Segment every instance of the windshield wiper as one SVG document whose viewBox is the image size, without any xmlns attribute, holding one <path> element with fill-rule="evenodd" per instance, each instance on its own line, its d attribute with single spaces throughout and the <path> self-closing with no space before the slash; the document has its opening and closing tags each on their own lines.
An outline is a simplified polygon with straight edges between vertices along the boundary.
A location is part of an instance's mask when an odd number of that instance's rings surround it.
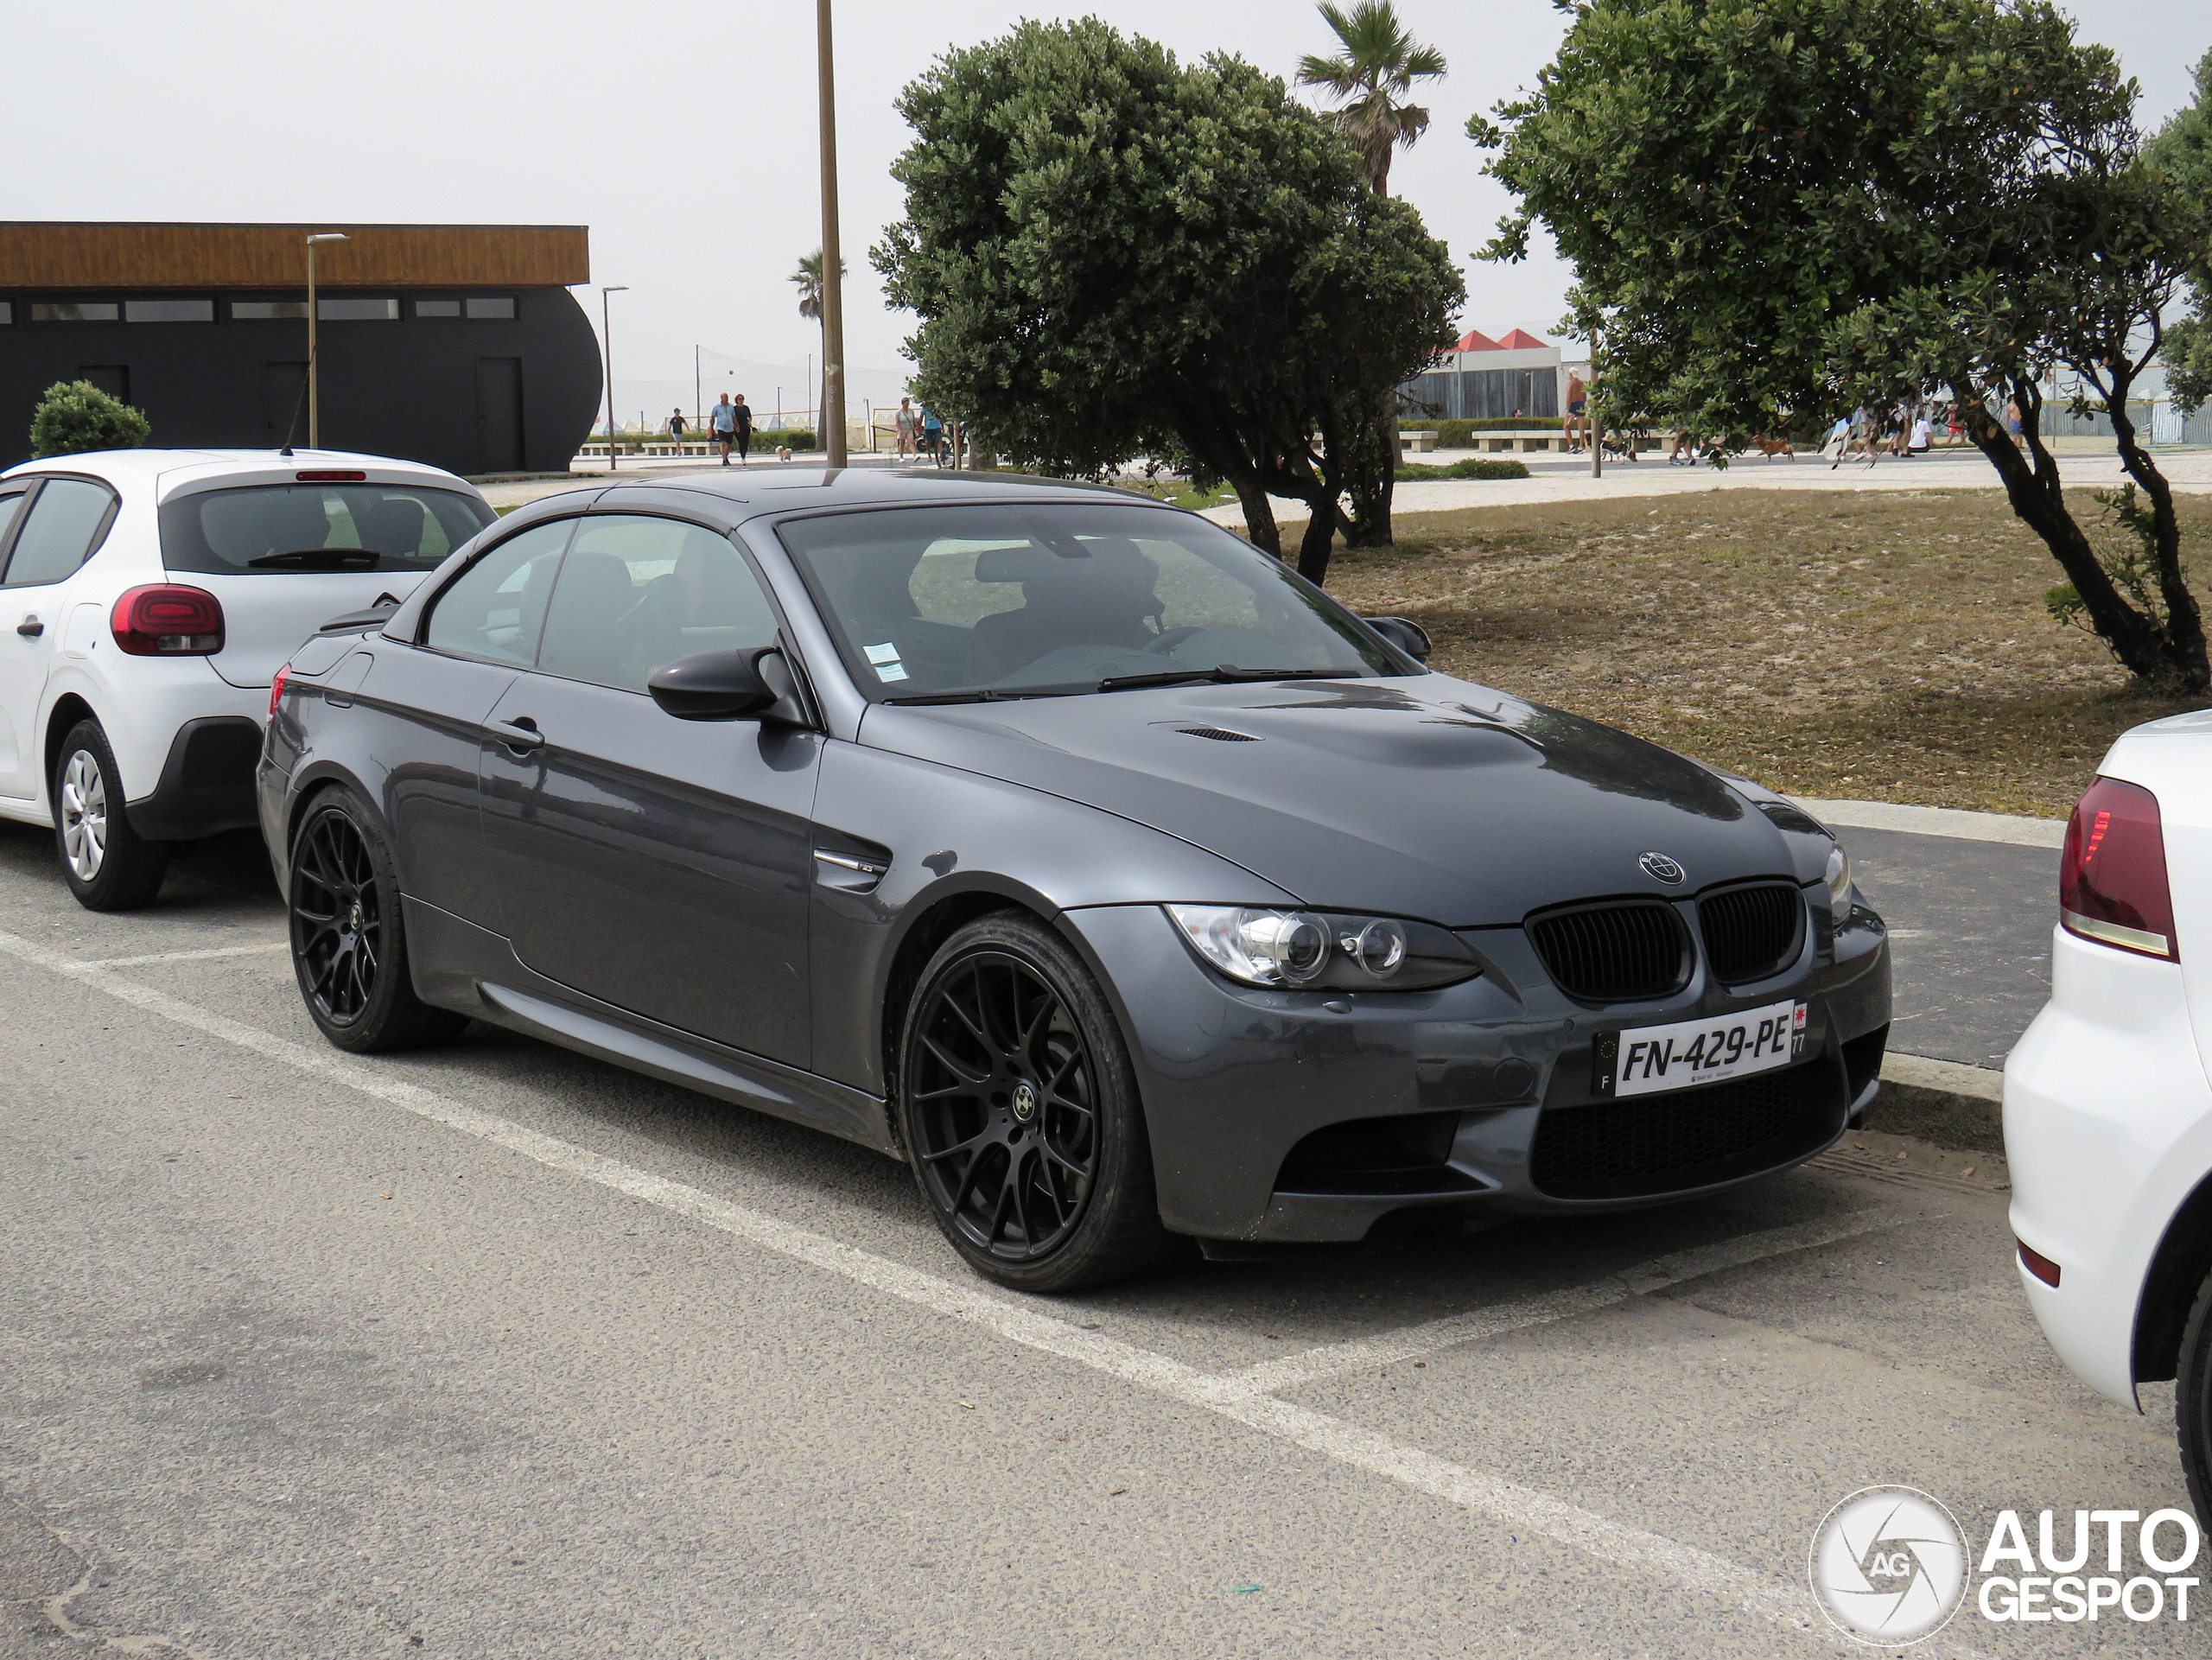
<svg viewBox="0 0 2212 1660">
<path fill-rule="evenodd" d="M 918 706 L 1009 701 L 1072 695 L 1070 690 L 1004 690 L 985 688 L 973 690 L 887 697 L 879 700 L 882 704 L 900 706 Z"/>
<path fill-rule="evenodd" d="M 1224 684 L 1309 678 L 1358 678 L 1362 671 L 1326 669 L 1248 669 L 1225 664 L 1205 669 L 1173 670 L 1143 674 L 1108 677 L 1098 682 L 1094 689 L 1100 693 L 1198 682 Z"/>
<path fill-rule="evenodd" d="M 373 550 L 345 548 L 321 548 L 282 551 L 251 558 L 245 563 L 250 569 L 316 570 L 372 570 L 378 568 L 385 556 Z"/>
</svg>

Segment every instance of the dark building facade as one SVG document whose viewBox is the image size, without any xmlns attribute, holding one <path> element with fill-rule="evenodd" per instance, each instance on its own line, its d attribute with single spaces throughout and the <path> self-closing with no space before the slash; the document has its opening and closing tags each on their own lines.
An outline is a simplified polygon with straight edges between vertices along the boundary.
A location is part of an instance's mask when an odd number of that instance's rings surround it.
<svg viewBox="0 0 2212 1660">
<path fill-rule="evenodd" d="M 563 471 L 590 429 L 603 385 L 596 337 L 569 288 L 590 280 L 584 227 L 83 224 L 0 222 L 0 465 L 29 457 L 29 423 L 40 397 L 57 381 L 88 379 L 145 412 L 155 447 L 277 448 L 307 443 L 305 237 L 339 231 L 349 239 L 316 248 L 320 426 L 322 446 L 423 461 L 464 474 Z"/>
</svg>

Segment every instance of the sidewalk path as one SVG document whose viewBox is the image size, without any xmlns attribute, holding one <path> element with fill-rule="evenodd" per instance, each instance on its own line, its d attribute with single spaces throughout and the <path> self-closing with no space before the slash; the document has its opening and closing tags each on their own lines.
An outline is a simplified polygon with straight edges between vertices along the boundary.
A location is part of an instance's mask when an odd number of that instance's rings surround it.
<svg viewBox="0 0 2212 1660">
<path fill-rule="evenodd" d="M 1533 476 L 1525 480 L 1446 480 L 1400 483 L 1394 495 L 1394 516 L 1487 506 L 1658 496 L 1742 488 L 1854 492 L 1869 490 L 1999 489 L 1997 474 L 1978 451 L 1965 450 L 1905 460 L 1884 459 L 1871 467 L 1860 461 L 1836 467 L 1812 456 L 1796 460 L 1738 459 L 1723 470 L 1706 466 L 1669 466 L 1661 455 L 1632 464 L 1608 459 L 1603 478 L 1591 478 L 1586 457 L 1522 456 Z M 2158 466 L 2178 493 L 2212 493 L 2212 449 L 2157 452 Z M 2115 455 L 2061 455 L 2061 474 L 2069 488 L 2111 487 L 2125 479 Z M 1302 522 L 1308 516 L 1303 504 L 1276 498 L 1280 523 Z M 1206 516 L 1230 526 L 1243 527 L 1242 508 L 1230 504 L 1209 511 Z M 1473 458 L 1474 452 L 1439 452 L 1420 459 L 1426 465 Z"/>
</svg>

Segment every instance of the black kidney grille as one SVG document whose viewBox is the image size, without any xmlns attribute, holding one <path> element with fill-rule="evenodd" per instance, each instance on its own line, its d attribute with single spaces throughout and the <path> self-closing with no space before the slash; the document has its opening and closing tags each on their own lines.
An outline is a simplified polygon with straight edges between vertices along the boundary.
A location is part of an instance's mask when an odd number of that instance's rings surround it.
<svg viewBox="0 0 2212 1660">
<path fill-rule="evenodd" d="M 1531 1156 L 1531 1178 L 1537 1189 L 1560 1199 L 1595 1199 L 1649 1196 L 1704 1186 L 1786 1164 L 1821 1146 L 1836 1127 L 1812 1087 L 1814 1065 L 1800 1066 L 1675 1094 L 1546 1110 L 1540 1115 Z"/>
<path fill-rule="evenodd" d="M 1773 882 L 1732 888 L 1700 899 L 1699 913 L 1708 965 L 1714 977 L 1725 983 L 1742 983 L 1766 977 L 1793 962 L 1799 951 L 1807 906 L 1798 889 L 1791 884 Z"/>
<path fill-rule="evenodd" d="M 1529 934 L 1554 983 L 1568 995 L 1585 1002 L 1610 1002 L 1645 1000 L 1670 995 L 1686 983 L 1689 965 L 1686 935 L 1677 914 L 1669 906 L 1653 902 L 1629 902 L 1555 913 L 1529 924 Z"/>
</svg>

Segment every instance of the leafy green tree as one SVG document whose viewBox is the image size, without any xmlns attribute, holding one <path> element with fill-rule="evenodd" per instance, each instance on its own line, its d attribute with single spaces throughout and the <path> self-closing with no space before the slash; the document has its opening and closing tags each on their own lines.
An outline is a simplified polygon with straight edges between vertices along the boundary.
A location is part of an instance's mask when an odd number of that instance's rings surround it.
<svg viewBox="0 0 2212 1660">
<path fill-rule="evenodd" d="M 1300 85 L 1321 88 L 1344 102 L 1335 116 L 1338 127 L 1362 154 L 1370 183 L 1378 194 L 1386 194 L 1393 149 L 1410 146 L 1428 129 L 1430 111 L 1402 100 L 1420 80 L 1440 78 L 1447 67 L 1440 51 L 1414 41 L 1400 20 L 1392 0 L 1357 0 L 1349 12 L 1330 0 L 1317 8 L 1341 45 L 1338 53 L 1328 57 L 1308 54 L 1301 59 L 1297 78 Z"/>
<path fill-rule="evenodd" d="M 29 433 L 34 457 L 141 447 L 150 435 L 150 423 L 142 411 L 117 399 L 87 380 L 58 383 L 48 388 L 35 408 Z"/>
<path fill-rule="evenodd" d="M 2177 406 L 2189 412 L 2212 400 L 2212 249 L 2206 250 L 2190 270 L 2193 304 L 2190 314 L 2174 321 L 2167 330 L 2164 357 L 2169 367 L 2168 387 Z M 2170 119 L 2150 146 L 2149 157 L 2183 190 L 2200 200 L 2212 200 L 2212 52 L 2208 52 L 2195 68 L 2196 99 Z"/>
<path fill-rule="evenodd" d="M 1291 101 L 1281 82 L 1230 56 L 1184 67 L 1162 48 L 1091 20 L 1025 23 L 1003 39 L 950 54 L 900 96 L 917 139 L 892 168 L 906 191 L 906 212 L 872 255 L 893 302 L 916 312 L 917 391 L 1021 461 L 1061 473 L 1091 475 L 1143 453 L 1175 453 L 1236 490 L 1255 544 L 1281 552 L 1269 493 L 1306 501 L 1312 508 L 1299 568 L 1319 581 L 1335 532 L 1386 540 L 1395 439 L 1379 418 L 1386 392 L 1446 346 L 1464 288 L 1444 246 L 1427 236 L 1413 208 L 1368 188 L 1356 156 L 1322 118 Z"/>
<path fill-rule="evenodd" d="M 1967 435 L 1995 467 L 2016 514 L 2049 545 L 2068 579 L 2053 608 L 2087 621 L 2129 670 L 2158 688 L 2198 691 L 2210 684 L 2200 608 L 2183 576 L 2171 492 L 2127 415 L 2127 399 L 2162 339 L 2164 315 L 2208 236 L 2207 207 L 2147 162 L 2132 116 L 2136 92 L 2106 48 L 2076 42 L 2066 17 L 2043 0 L 1597 0 L 1581 9 L 1535 90 L 1468 124 L 1471 136 L 1497 152 L 1488 169 L 1522 199 L 1485 253 L 1517 259 L 1539 220 L 1576 267 L 1571 325 L 1586 336 L 1603 320 L 1602 372 L 1609 420 L 1675 422 L 1705 433 L 1744 433 L 1872 400 L 1945 391 L 1958 399 Z M 2084 389 L 2077 406 L 2108 410 L 2130 487 L 2097 539 L 2069 512 L 2044 431 L 2044 380 L 2054 365 L 2069 369 Z M 2019 444 L 2005 430 L 2008 404 L 2021 414 Z"/>
</svg>

